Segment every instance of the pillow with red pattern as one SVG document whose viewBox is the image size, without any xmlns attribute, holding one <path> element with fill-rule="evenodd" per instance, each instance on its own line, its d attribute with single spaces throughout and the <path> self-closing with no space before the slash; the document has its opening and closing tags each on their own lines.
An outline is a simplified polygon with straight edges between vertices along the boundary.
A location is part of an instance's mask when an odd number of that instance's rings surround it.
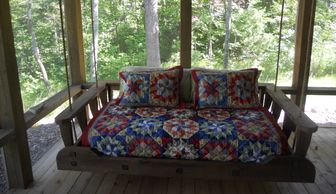
<svg viewBox="0 0 336 194">
<path fill-rule="evenodd" d="M 195 90 L 194 103 L 195 107 L 200 108 L 212 107 L 225 108 L 235 108 L 250 107 L 254 107 L 259 105 L 258 96 L 258 69 L 243 69 L 245 70 L 233 71 L 220 71 L 216 72 L 212 71 L 192 70 L 192 77 L 194 84 L 194 92 Z"/>
<path fill-rule="evenodd" d="M 179 104 L 179 88 L 181 77 L 182 79 L 183 70 L 181 66 L 176 67 L 165 70 L 158 70 L 152 69 L 141 71 L 123 71 L 119 73 L 120 78 L 121 82 L 120 87 L 121 94 L 119 100 L 119 105 L 130 106 L 163 106 L 174 107 Z"/>
</svg>

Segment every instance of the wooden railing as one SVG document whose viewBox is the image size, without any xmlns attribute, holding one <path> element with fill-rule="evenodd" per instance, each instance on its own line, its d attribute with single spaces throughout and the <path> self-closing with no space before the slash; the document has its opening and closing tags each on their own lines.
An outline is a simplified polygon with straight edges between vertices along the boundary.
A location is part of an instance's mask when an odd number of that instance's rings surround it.
<svg viewBox="0 0 336 194">
<path fill-rule="evenodd" d="M 0 147 L 1 147 L 6 144 L 6 143 L 14 138 L 14 130 L 12 129 L 0 129 Z"/>
<path fill-rule="evenodd" d="M 35 106 L 31 108 L 24 114 L 25 118 L 26 126 L 28 128 L 32 126 L 37 122 L 53 111 L 61 105 L 66 101 L 68 100 L 68 90 L 64 89 L 46 100 Z M 81 85 L 75 85 L 70 87 L 70 96 L 72 97 L 78 95 L 82 90 L 82 89 Z"/>
</svg>

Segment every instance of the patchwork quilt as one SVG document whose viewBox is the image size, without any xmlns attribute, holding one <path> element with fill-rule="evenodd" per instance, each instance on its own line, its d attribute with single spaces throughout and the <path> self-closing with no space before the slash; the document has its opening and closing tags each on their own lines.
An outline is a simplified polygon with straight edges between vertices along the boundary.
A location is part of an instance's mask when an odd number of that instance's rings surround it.
<svg viewBox="0 0 336 194">
<path fill-rule="evenodd" d="M 83 135 L 83 143 L 87 142 L 91 147 L 108 156 L 146 157 L 159 158 L 167 158 L 196 160 L 242 161 L 240 162 L 260 162 L 271 156 L 277 155 L 286 154 L 288 150 L 288 145 L 286 140 L 279 127 L 266 109 L 262 108 L 226 109 L 221 109 L 209 108 L 197 110 L 190 108 L 139 107 L 127 107 L 117 105 L 112 101 L 93 119 Z"/>
</svg>

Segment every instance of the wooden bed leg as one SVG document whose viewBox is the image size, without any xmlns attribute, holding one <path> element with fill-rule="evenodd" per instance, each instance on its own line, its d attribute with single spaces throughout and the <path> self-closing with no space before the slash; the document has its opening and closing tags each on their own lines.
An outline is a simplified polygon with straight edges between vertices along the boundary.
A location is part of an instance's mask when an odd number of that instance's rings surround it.
<svg viewBox="0 0 336 194">
<path fill-rule="evenodd" d="M 296 143 L 295 141 L 294 153 L 297 155 L 302 156 L 306 156 L 306 154 L 310 144 L 312 136 L 312 134 L 299 129 L 296 129 L 295 133 Z"/>
<path fill-rule="evenodd" d="M 68 146 L 73 145 L 73 139 L 72 126 L 71 121 L 61 121 L 63 122 L 59 123 L 61 134 L 63 141 L 65 146 Z"/>
</svg>

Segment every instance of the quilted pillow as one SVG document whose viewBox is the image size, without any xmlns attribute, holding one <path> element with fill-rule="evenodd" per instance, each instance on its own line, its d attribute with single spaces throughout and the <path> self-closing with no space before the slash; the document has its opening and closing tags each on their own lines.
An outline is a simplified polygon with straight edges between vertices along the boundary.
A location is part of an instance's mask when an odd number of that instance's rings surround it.
<svg viewBox="0 0 336 194">
<path fill-rule="evenodd" d="M 120 90 L 122 93 L 119 102 L 120 105 L 129 106 L 164 106 L 173 107 L 179 105 L 179 86 L 183 71 L 179 68 L 175 67 L 167 70 L 157 70 L 138 72 L 120 72 L 119 75 L 121 79 Z"/>
<path fill-rule="evenodd" d="M 257 95 L 258 87 L 257 83 L 258 81 L 258 69 L 244 69 L 246 70 L 234 71 L 229 71 L 209 72 L 197 70 L 192 70 L 192 76 L 194 83 L 194 92 L 195 90 L 194 103 L 195 107 L 200 108 L 212 107 L 225 108 L 232 108 L 253 107 L 258 106 L 258 93 Z"/>
</svg>

